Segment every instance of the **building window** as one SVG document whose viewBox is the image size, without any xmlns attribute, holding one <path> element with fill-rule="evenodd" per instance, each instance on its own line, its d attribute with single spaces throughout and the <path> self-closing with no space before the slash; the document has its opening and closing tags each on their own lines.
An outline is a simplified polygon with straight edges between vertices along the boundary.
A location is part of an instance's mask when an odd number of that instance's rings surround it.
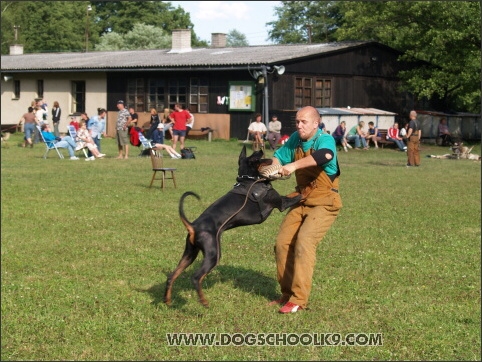
<svg viewBox="0 0 482 362">
<path fill-rule="evenodd" d="M 13 93 L 14 99 L 19 99 L 20 97 L 20 80 L 14 80 L 14 95 Z"/>
<path fill-rule="evenodd" d="M 177 103 L 181 104 L 187 110 L 187 81 L 184 77 L 179 79 L 169 79 L 168 83 L 169 83 L 168 89 L 169 93 L 169 103 L 170 107 Z"/>
<path fill-rule="evenodd" d="M 37 90 L 38 98 L 42 98 L 43 100 L 44 94 L 44 81 L 42 80 L 37 80 Z"/>
<path fill-rule="evenodd" d="M 203 77 L 204 78 L 190 78 L 190 93 L 189 104 L 188 108 L 191 113 L 208 113 L 208 89 L 209 91 L 208 83 L 208 79 Z"/>
<path fill-rule="evenodd" d="M 319 78 L 303 77 L 297 77 L 295 80 L 295 108 L 300 108 L 305 106 L 324 107 L 331 107 L 331 80 L 327 80 Z"/>
<path fill-rule="evenodd" d="M 130 79 L 128 82 L 128 93 L 127 100 L 128 104 L 127 107 L 133 107 L 136 112 L 142 112 L 146 111 L 145 106 L 146 108 L 145 99 L 145 93 L 144 78 L 137 78 L 135 79 Z"/>
<path fill-rule="evenodd" d="M 166 102 L 166 84 L 165 80 L 161 79 L 149 79 L 149 87 L 148 85 L 149 92 L 148 101 L 149 99 L 148 109 L 154 108 L 161 113 L 165 108 L 169 108 L 169 106 Z"/>
<path fill-rule="evenodd" d="M 73 81 L 72 84 L 72 102 L 71 109 L 72 113 L 80 113 L 85 112 L 85 89 L 86 91 L 85 81 Z"/>
</svg>

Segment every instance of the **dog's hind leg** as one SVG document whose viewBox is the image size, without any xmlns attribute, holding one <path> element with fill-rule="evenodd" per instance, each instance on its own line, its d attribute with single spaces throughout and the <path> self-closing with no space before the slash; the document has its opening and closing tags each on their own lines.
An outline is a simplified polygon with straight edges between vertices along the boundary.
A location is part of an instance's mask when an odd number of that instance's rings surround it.
<svg viewBox="0 0 482 362">
<path fill-rule="evenodd" d="M 192 244 L 189 240 L 189 236 L 188 236 L 184 253 L 181 259 L 176 268 L 168 277 L 166 282 L 166 286 L 164 298 L 164 302 L 168 305 L 172 304 L 171 303 L 172 287 L 174 282 L 183 271 L 194 262 L 198 254 L 200 249 Z"/>
<path fill-rule="evenodd" d="M 211 246 L 205 247 L 211 243 L 203 244 L 204 248 L 203 252 L 204 254 L 204 258 L 201 267 L 195 272 L 191 278 L 193 284 L 198 294 L 199 299 L 200 303 L 206 307 L 208 307 L 208 302 L 206 299 L 202 290 L 202 283 L 204 279 L 207 275 L 218 263 L 221 256 L 219 246 L 214 239 L 213 241 L 216 245 L 212 247 Z"/>
</svg>

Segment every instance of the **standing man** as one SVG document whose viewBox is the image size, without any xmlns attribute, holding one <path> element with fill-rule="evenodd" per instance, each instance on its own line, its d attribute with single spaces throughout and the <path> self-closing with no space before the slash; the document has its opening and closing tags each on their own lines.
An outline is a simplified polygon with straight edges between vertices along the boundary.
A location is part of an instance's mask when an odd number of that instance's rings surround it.
<svg viewBox="0 0 482 362">
<path fill-rule="evenodd" d="M 324 237 L 337 217 L 342 206 L 341 198 L 338 191 L 340 171 L 337 160 L 335 141 L 333 137 L 319 129 L 320 115 L 314 107 L 308 106 L 299 110 L 296 115 L 296 124 L 297 132 L 293 133 L 283 146 L 274 152 L 273 165 L 278 165 L 278 175 L 287 176 L 294 173 L 296 177 L 297 189 L 302 195 L 302 200 L 299 205 L 291 208 L 286 215 L 281 225 L 276 239 L 275 252 L 277 268 L 277 279 L 280 285 L 282 296 L 269 305 L 281 304 L 280 313 L 293 313 L 306 308 L 311 290 L 312 284 L 312 277 L 316 260 L 316 247 Z"/>
<path fill-rule="evenodd" d="M 174 111 L 168 116 L 174 124 L 172 128 L 173 134 L 172 146 L 175 151 L 176 149 L 177 141 L 180 140 L 180 146 L 181 150 L 184 149 L 184 143 L 186 135 L 186 131 L 187 127 L 186 126 L 191 120 L 191 114 L 187 110 L 183 110 L 180 104 L 176 103 L 174 107 Z"/>
<path fill-rule="evenodd" d="M 125 109 L 124 101 L 120 99 L 117 103 L 117 107 L 119 111 L 118 113 L 118 117 L 116 125 L 117 135 L 117 139 L 119 154 L 117 159 L 121 159 L 123 158 L 128 159 L 129 142 L 128 131 L 128 127 L 131 121 L 131 116 L 127 109 Z M 122 156 L 124 151 L 124 157 Z"/>
<path fill-rule="evenodd" d="M 268 124 L 268 141 L 272 150 L 276 149 L 281 137 L 280 130 L 281 132 L 282 125 L 277 116 L 273 115 L 270 122 Z"/>
<path fill-rule="evenodd" d="M 410 120 L 409 122 L 407 134 L 408 146 L 407 154 L 408 158 L 407 167 L 416 166 L 420 166 L 420 153 L 419 148 L 421 137 L 421 131 L 417 119 L 417 115 L 416 111 L 412 110 L 409 116 Z"/>
</svg>

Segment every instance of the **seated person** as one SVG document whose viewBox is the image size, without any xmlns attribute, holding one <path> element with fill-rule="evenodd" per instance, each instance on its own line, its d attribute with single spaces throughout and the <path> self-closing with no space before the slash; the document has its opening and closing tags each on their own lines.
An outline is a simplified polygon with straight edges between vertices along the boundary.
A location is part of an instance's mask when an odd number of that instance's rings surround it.
<svg viewBox="0 0 482 362">
<path fill-rule="evenodd" d="M 378 148 L 377 138 L 379 137 L 378 130 L 379 129 L 374 126 L 374 122 L 370 121 L 369 123 L 368 121 L 368 132 L 366 138 L 367 147 L 369 147 L 370 141 L 374 142 L 375 148 Z"/>
<path fill-rule="evenodd" d="M 360 121 L 359 123 L 351 128 L 347 135 L 347 141 L 354 141 L 355 143 L 355 149 L 359 150 L 362 144 L 364 150 L 367 150 L 368 148 L 366 141 L 366 134 L 364 130 L 363 129 L 364 125 L 364 121 Z"/>
<path fill-rule="evenodd" d="M 151 143 L 154 144 L 163 144 L 164 142 L 164 128 L 165 128 L 163 123 L 158 123 L 156 129 L 154 129 L 151 135 Z"/>
<path fill-rule="evenodd" d="M 69 136 L 66 136 L 62 138 L 56 137 L 50 128 L 49 124 L 45 123 L 41 126 L 41 131 L 44 139 L 46 142 L 50 142 L 54 143 L 57 148 L 67 148 L 69 155 L 71 160 L 78 160 L 79 158 L 75 156 L 75 149 L 77 145 L 75 141 Z"/>
<path fill-rule="evenodd" d="M 77 150 L 82 148 L 87 147 L 92 154 L 92 156 L 88 157 L 85 161 L 95 160 L 95 158 L 101 158 L 105 156 L 105 154 L 100 153 L 96 145 L 87 128 L 87 123 L 85 120 L 81 120 L 79 124 L 79 129 L 77 132 L 77 139 L 78 143 L 77 146 Z"/>
<path fill-rule="evenodd" d="M 442 118 L 438 127 L 439 136 L 442 140 L 442 146 L 452 145 L 453 143 L 452 137 L 450 132 L 449 131 L 447 123 L 446 118 Z"/>
<path fill-rule="evenodd" d="M 388 129 L 387 134 L 387 140 L 394 142 L 398 147 L 401 151 L 407 151 L 407 148 L 403 141 L 403 139 L 400 135 L 399 132 L 399 127 L 398 122 L 395 122 L 392 127 Z"/>
<path fill-rule="evenodd" d="M 346 139 L 346 122 L 342 120 L 335 130 L 332 135 L 335 140 L 335 142 L 340 143 L 343 147 L 345 152 L 347 152 L 347 148 L 352 148 L 352 146 L 348 144 L 347 140 Z"/>
<path fill-rule="evenodd" d="M 268 141 L 272 150 L 275 150 L 280 141 L 281 135 L 280 133 L 282 126 L 281 122 L 278 119 L 276 115 L 273 115 L 271 120 L 268 125 L 268 131 L 269 129 L 268 137 Z"/>
<path fill-rule="evenodd" d="M 264 135 L 266 135 L 267 131 L 267 129 L 265 125 L 261 120 L 263 119 L 262 118 L 261 114 L 257 113 L 255 117 L 255 121 L 250 124 L 248 128 L 248 132 L 251 137 L 253 138 L 254 142 L 260 144 L 264 144 Z"/>
<path fill-rule="evenodd" d="M 159 123 L 157 128 L 156 128 L 152 134 L 152 139 L 150 142 L 153 149 L 158 150 L 166 150 L 171 157 L 171 158 L 175 159 L 179 159 L 182 157 L 181 154 L 177 153 L 175 149 L 173 147 L 163 144 L 164 140 L 164 125 L 163 123 Z"/>
</svg>

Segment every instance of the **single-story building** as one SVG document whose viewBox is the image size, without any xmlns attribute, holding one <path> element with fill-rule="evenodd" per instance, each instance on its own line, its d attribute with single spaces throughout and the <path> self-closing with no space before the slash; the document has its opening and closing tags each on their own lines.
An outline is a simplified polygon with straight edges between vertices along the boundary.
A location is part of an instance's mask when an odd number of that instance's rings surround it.
<svg viewBox="0 0 482 362">
<path fill-rule="evenodd" d="M 117 116 L 116 102 L 121 99 L 139 114 L 141 126 L 149 121 L 151 107 L 161 112 L 166 108 L 173 108 L 174 103 L 180 103 L 195 116 L 195 129 L 209 127 L 214 130 L 213 138 L 228 139 L 232 138 L 245 139 L 247 127 L 257 113 L 261 113 L 266 124 L 272 114 L 277 114 L 283 125 L 284 132 L 294 132 L 293 115 L 301 106 L 310 105 L 321 109 L 328 108 L 355 109 L 360 108 L 385 110 L 405 117 L 411 109 L 416 108 L 416 103 L 409 94 L 399 93 L 397 73 L 405 66 L 397 60 L 401 52 L 377 42 L 365 41 L 335 43 L 226 47 L 226 34 L 212 33 L 211 48 L 191 48 L 191 29 L 180 29 L 173 32 L 171 49 L 69 53 L 47 53 L 23 54 L 19 45 L 12 46 L 10 55 L 1 56 L 1 127 L 16 124 L 35 98 L 43 98 L 50 108 L 54 101 L 58 101 L 62 110 L 60 131 L 65 132 L 71 116 L 86 112 L 91 117 L 100 106 L 108 110 L 107 133 L 114 136 Z"/>
</svg>

